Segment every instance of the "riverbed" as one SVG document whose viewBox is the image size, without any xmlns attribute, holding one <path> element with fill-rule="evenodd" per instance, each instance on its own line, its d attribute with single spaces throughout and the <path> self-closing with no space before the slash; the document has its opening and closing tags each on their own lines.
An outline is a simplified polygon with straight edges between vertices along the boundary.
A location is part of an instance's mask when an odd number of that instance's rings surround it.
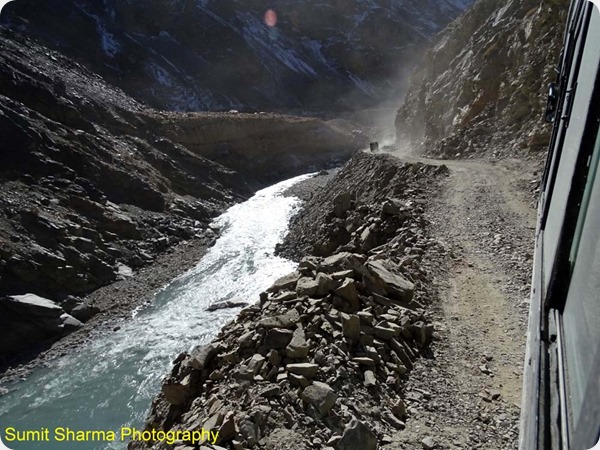
<svg viewBox="0 0 600 450">
<path fill-rule="evenodd" d="M 56 361 L 48 368 L 37 370 L 27 380 L 11 386 L 11 391 L 0 399 L 0 434 L 9 448 L 16 450 L 58 449 L 105 450 L 125 449 L 126 444 L 118 439 L 114 442 L 55 442 L 54 429 L 118 431 L 123 427 L 141 428 L 152 399 L 158 392 L 162 378 L 167 374 L 174 359 L 182 352 L 211 341 L 225 323 L 235 318 L 240 308 L 206 311 L 207 306 L 229 300 L 253 303 L 272 282 L 296 268 L 294 263 L 274 255 L 275 246 L 285 236 L 290 218 L 301 205 L 296 197 L 285 197 L 284 192 L 295 184 L 310 177 L 306 175 L 282 182 L 260 191 L 248 201 L 234 206 L 213 223 L 222 230 L 221 236 L 196 267 L 174 280 L 158 292 L 150 306 L 134 313 L 134 317 L 113 333 L 100 337 L 77 351 Z M 21 431 L 49 429 L 49 441 L 7 442 L 5 431 L 9 426 Z"/>
</svg>

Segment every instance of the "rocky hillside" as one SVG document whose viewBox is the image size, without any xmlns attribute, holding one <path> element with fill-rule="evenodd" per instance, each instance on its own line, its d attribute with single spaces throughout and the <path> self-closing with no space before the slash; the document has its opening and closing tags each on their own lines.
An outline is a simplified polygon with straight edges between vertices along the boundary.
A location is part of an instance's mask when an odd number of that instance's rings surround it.
<svg viewBox="0 0 600 450">
<path fill-rule="evenodd" d="M 554 72 L 562 42 L 565 16 L 569 4 L 556 0 L 511 0 L 503 3 L 492 0 L 479 0 L 469 11 L 440 35 L 414 72 L 405 102 L 398 112 L 396 122 L 398 145 L 436 156 L 451 157 L 464 157 L 475 154 L 508 155 L 539 154 L 548 144 L 551 128 L 542 121 L 548 85 L 555 77 Z"/>
<path fill-rule="evenodd" d="M 145 107 L 77 63 L 10 30 L 0 29 L 0 204 L 0 324 L 5 331 L 18 330 L 23 321 L 33 322 L 41 333 L 27 332 L 28 336 L 52 338 L 63 333 L 70 318 L 62 315 L 81 305 L 81 297 L 152 262 L 155 257 L 182 240 L 197 239 L 207 244 L 215 238 L 207 224 L 228 206 L 251 195 L 255 189 L 269 182 L 344 161 L 361 144 L 348 129 L 335 128 L 319 120 L 270 115 L 164 113 Z M 28 346 L 29 340 L 2 340 L 0 357 Z M 88 319 L 90 308 L 79 318 Z M 21 297 L 26 293 L 43 297 Z"/>
<path fill-rule="evenodd" d="M 392 199 L 406 197 L 410 198 L 411 208 L 419 208 L 414 204 L 424 200 L 426 191 L 426 181 L 434 180 L 447 172 L 446 166 L 434 167 L 418 163 L 414 164 L 398 164 L 395 159 L 380 155 L 374 157 L 364 153 L 358 153 L 353 158 L 322 191 L 317 193 L 300 213 L 291 219 L 290 231 L 278 249 L 279 253 L 286 257 L 299 261 L 305 254 L 328 258 L 334 251 L 370 252 L 397 236 L 400 223 L 388 220 L 386 214 L 393 211 L 401 223 L 403 215 L 410 215 L 404 205 Z M 373 203 L 382 205 L 381 219 L 369 220 L 369 209 L 363 205 Z M 400 226 L 401 235 L 405 230 Z M 350 205 L 358 206 L 350 209 Z"/>
<path fill-rule="evenodd" d="M 416 55 L 420 54 L 433 36 L 471 4 L 472 0 L 428 0 L 416 2 L 401 0 L 337 0 L 333 2 L 318 0 L 278 0 L 269 2 L 261 0 L 166 0 L 158 2 L 134 0 L 14 0 L 3 9 L 0 23 L 15 30 L 22 31 L 84 64 L 133 97 L 159 109 L 196 111 L 205 110 L 294 108 L 320 110 L 346 109 L 398 98 Z"/>
<path fill-rule="evenodd" d="M 155 124 L 168 138 L 195 153 L 241 173 L 249 183 L 267 184 L 297 175 L 321 169 L 327 166 L 339 165 L 347 160 L 352 151 L 368 146 L 370 129 L 349 122 L 334 120 L 325 121 L 308 117 L 296 117 L 265 113 L 258 114 L 178 113 L 161 112 L 152 116 L 159 121 Z"/>
<path fill-rule="evenodd" d="M 448 169 L 417 164 L 405 164 L 391 157 L 357 154 L 301 213 L 304 230 L 315 239 L 291 230 L 298 242 L 320 242 L 317 252 L 326 257 L 308 256 L 303 258 L 297 271 L 279 280 L 261 296 L 257 303 L 241 311 L 237 319 L 225 326 L 214 342 L 179 356 L 153 405 L 145 429 L 160 431 L 218 431 L 217 447 L 208 445 L 199 448 L 292 449 L 334 448 L 338 450 L 375 450 L 379 445 L 392 443 L 390 435 L 404 428 L 408 411 L 405 384 L 416 359 L 426 354 L 434 329 L 425 307 L 433 297 L 431 266 L 446 250 L 429 236 L 420 201 Z M 322 234 L 321 229 L 344 227 L 352 232 L 348 239 L 336 240 L 336 234 Z M 149 444 L 133 442 L 129 449 L 165 449 L 173 447 L 163 442 Z M 179 450 L 197 448 L 198 443 L 180 442 Z M 310 218 L 315 209 L 325 212 L 315 221 Z"/>
</svg>

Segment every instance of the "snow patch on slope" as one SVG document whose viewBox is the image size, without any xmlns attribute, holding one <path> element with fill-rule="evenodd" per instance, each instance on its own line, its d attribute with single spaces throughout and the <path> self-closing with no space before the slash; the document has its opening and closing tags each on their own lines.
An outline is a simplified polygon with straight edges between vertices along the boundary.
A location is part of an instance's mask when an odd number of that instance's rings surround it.
<svg viewBox="0 0 600 450">
<path fill-rule="evenodd" d="M 315 78 L 319 77 L 316 71 L 300 57 L 297 52 L 287 45 L 284 37 L 280 34 L 276 28 L 268 29 L 257 17 L 250 13 L 246 12 L 238 12 L 237 17 L 242 23 L 241 29 L 242 35 L 250 47 L 252 48 L 265 59 L 275 58 L 291 70 L 297 73 L 305 74 Z"/>
<path fill-rule="evenodd" d="M 348 75 L 350 79 L 356 86 L 358 88 L 365 93 L 369 95 L 374 96 L 376 95 L 376 90 L 374 86 L 370 83 L 367 82 L 356 75 L 354 74 L 349 73 Z"/>
<path fill-rule="evenodd" d="M 97 28 L 101 38 L 101 45 L 105 53 L 108 57 L 113 58 L 121 51 L 121 46 L 112 33 L 109 33 L 103 25 L 99 21 Z"/>
<path fill-rule="evenodd" d="M 100 39 L 100 44 L 104 52 L 109 58 L 113 58 L 118 55 L 121 50 L 121 45 L 112 33 L 108 31 L 106 23 L 102 18 L 88 11 L 84 5 L 80 4 L 76 4 L 76 7 L 82 11 L 87 16 L 94 20 L 96 25 L 96 30 Z"/>
<path fill-rule="evenodd" d="M 161 85 L 167 87 L 172 87 L 173 83 L 171 78 L 168 72 L 163 68 L 153 63 L 147 65 L 147 69 L 151 74 L 154 79 Z"/>
<path fill-rule="evenodd" d="M 326 57 L 322 52 L 323 44 L 319 41 L 307 38 L 303 38 L 302 41 L 303 46 L 307 49 L 314 59 L 320 63 L 326 68 L 333 72 L 338 73 L 337 67 L 334 62 Z"/>
</svg>

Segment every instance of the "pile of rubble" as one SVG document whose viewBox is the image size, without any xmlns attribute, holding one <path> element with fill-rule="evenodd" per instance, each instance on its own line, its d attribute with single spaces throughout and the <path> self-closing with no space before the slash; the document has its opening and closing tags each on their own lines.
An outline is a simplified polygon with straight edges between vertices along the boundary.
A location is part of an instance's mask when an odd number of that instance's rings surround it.
<svg viewBox="0 0 600 450">
<path fill-rule="evenodd" d="M 328 184 L 314 194 L 299 214 L 292 219 L 289 232 L 283 243 L 278 246 L 278 253 L 284 257 L 298 261 L 305 255 L 329 256 L 338 251 L 368 252 L 395 238 L 393 243 L 405 241 L 408 247 L 413 247 L 408 235 L 396 236 L 407 232 L 410 217 L 411 234 L 421 234 L 426 226 L 422 216 L 422 205 L 430 199 L 432 190 L 437 192 L 437 181 L 450 173 L 445 165 L 435 166 L 418 163 L 405 163 L 390 155 L 357 152 L 352 158 Z"/>
<path fill-rule="evenodd" d="M 393 432 L 403 429 L 409 413 L 404 402 L 403 387 L 416 359 L 425 354 L 435 332 L 425 308 L 432 294 L 430 276 L 421 262 L 430 255 L 445 252 L 441 244 L 427 237 L 421 208 L 393 197 L 363 205 L 356 197 L 342 193 L 328 203 L 330 219 L 353 223 L 355 217 L 361 217 L 349 241 L 329 257 L 305 256 L 296 271 L 280 279 L 260 297 L 260 301 L 241 311 L 237 319 L 226 326 L 212 343 L 179 356 L 154 403 L 146 426 L 148 430 L 210 430 L 219 432 L 217 444 L 203 443 L 199 449 L 295 448 L 308 449 L 369 450 L 387 442 Z M 129 449 L 141 448 L 192 450 L 199 447 L 186 442 L 173 444 L 133 442 Z"/>
</svg>

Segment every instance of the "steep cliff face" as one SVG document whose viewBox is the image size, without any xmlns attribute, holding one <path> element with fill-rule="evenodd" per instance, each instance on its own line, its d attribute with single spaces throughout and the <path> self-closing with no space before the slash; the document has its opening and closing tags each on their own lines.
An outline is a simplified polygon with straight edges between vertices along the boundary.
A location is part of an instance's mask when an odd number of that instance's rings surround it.
<svg viewBox="0 0 600 450">
<path fill-rule="evenodd" d="M 557 0 L 512 0 L 502 4 L 492 0 L 480 0 L 463 16 L 438 37 L 432 48 L 426 54 L 413 75 L 407 97 L 398 112 L 396 122 L 398 144 L 432 155 L 448 157 L 462 157 L 475 154 L 503 155 L 538 152 L 546 148 L 552 128 L 543 123 L 543 113 L 548 83 L 552 82 L 562 40 L 565 15 L 569 5 Z"/>
<path fill-rule="evenodd" d="M 25 32 L 49 46 L 77 59 L 135 98 L 162 109 L 184 111 L 267 108 L 347 109 L 359 105 L 378 104 L 383 100 L 396 98 L 415 59 L 433 36 L 471 4 L 472 0 L 428 0 L 416 2 L 401 0 L 337 0 L 333 2 L 318 0 L 278 0 L 271 2 L 260 0 L 172 0 L 157 2 L 134 0 L 15 0 L 4 8 L 0 22 L 6 26 Z M 278 15 L 264 16 L 270 8 Z"/>
</svg>

